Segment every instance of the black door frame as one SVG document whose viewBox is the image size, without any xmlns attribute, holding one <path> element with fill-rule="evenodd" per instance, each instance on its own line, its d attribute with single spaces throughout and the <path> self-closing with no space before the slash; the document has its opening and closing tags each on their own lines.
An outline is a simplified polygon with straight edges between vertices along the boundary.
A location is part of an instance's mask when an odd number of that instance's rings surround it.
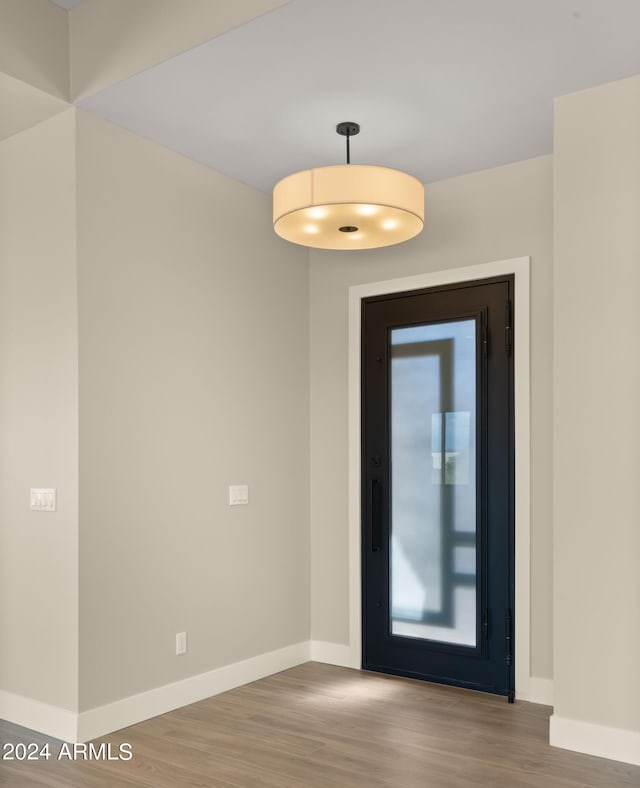
<svg viewBox="0 0 640 788">
<path fill-rule="evenodd" d="M 532 687 L 530 673 L 530 609 L 531 593 L 530 570 L 530 444 L 531 440 L 530 415 L 530 258 L 525 256 L 466 267 L 350 286 L 348 291 L 349 313 L 348 386 L 349 501 L 348 530 L 349 557 L 348 562 L 348 622 L 349 644 L 344 646 L 320 641 L 312 643 L 311 655 L 318 659 L 358 669 L 362 665 L 361 583 L 361 513 L 360 508 L 361 486 L 360 468 L 361 436 L 360 432 L 361 300 L 370 296 L 398 293 L 467 281 L 487 279 L 504 274 L 513 274 L 515 278 L 514 298 L 517 339 L 514 347 L 515 375 L 516 498 L 515 513 L 516 586 L 515 605 L 517 623 L 514 642 L 516 659 L 516 698 L 531 699 L 546 697 L 544 687 Z"/>
</svg>

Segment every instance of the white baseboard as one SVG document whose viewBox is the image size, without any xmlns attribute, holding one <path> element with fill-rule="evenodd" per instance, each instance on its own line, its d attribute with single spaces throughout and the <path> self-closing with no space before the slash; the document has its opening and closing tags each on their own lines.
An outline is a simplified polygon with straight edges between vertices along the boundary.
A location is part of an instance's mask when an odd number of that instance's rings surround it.
<svg viewBox="0 0 640 788">
<path fill-rule="evenodd" d="M 554 702 L 554 685 L 552 679 L 532 676 L 530 678 L 529 695 L 528 700 L 531 702 L 546 705 L 553 706 Z"/>
<path fill-rule="evenodd" d="M 310 643 L 310 655 L 311 660 L 337 666 L 353 668 L 360 668 L 360 665 L 354 665 L 352 653 L 350 646 L 323 641 L 312 640 Z"/>
<path fill-rule="evenodd" d="M 68 742 L 85 742 L 142 721 L 273 674 L 308 661 L 310 657 L 310 644 L 308 640 L 300 643 L 267 653 L 170 684 L 159 687 L 79 714 L 0 690 L 0 717 L 11 723 L 25 727 Z"/>
<path fill-rule="evenodd" d="M 77 713 L 60 707 L 56 707 L 27 697 L 0 690 L 0 718 L 12 723 L 67 742 L 72 742 L 76 741 L 77 725 Z"/>
<path fill-rule="evenodd" d="M 308 661 L 310 657 L 309 641 L 297 644 L 264 654 L 151 690 L 81 713 L 78 718 L 78 741 L 84 742 L 189 704 L 196 702 Z"/>
<path fill-rule="evenodd" d="M 561 717 L 554 713 L 550 719 L 550 742 L 552 746 L 640 766 L 640 731 L 634 731 L 598 725 Z"/>
</svg>

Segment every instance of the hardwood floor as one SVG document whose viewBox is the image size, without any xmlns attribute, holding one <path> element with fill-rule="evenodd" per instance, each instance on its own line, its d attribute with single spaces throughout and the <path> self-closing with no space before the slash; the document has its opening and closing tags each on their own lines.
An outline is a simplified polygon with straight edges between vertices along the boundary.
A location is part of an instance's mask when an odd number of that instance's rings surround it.
<svg viewBox="0 0 640 788">
<path fill-rule="evenodd" d="M 62 743 L 49 739 L 51 759 L 30 762 L 0 761 L 0 785 L 16 788 L 35 786 L 92 788 L 146 786 L 157 788 L 186 788 L 191 785 L 218 788 L 432 788 L 460 786 L 542 786 L 548 788 L 640 786 L 640 768 L 557 749 L 547 745 L 549 707 L 520 702 L 510 705 L 503 698 L 316 663 L 308 663 L 106 736 L 93 744 L 110 743 L 112 757 L 116 757 L 123 742 L 131 745 L 131 760 L 74 761 L 57 759 Z M 0 741 L 45 744 L 46 737 L 0 721 Z"/>
</svg>

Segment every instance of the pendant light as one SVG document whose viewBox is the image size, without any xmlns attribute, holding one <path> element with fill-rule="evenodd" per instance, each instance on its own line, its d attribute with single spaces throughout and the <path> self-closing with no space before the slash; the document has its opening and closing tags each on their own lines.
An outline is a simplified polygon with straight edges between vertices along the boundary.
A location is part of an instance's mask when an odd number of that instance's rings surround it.
<svg viewBox="0 0 640 788">
<path fill-rule="evenodd" d="M 337 124 L 336 132 L 346 137 L 347 164 L 322 167 L 298 172 L 288 176 L 277 183 L 273 191 L 273 221 L 275 233 L 288 241 L 308 247 L 337 250 L 366 249 L 388 246 L 408 240 L 421 232 L 424 224 L 424 186 L 419 180 L 401 171 L 385 167 L 369 165 L 351 165 L 350 160 L 350 138 L 360 132 L 360 125 L 351 121 Z"/>
</svg>

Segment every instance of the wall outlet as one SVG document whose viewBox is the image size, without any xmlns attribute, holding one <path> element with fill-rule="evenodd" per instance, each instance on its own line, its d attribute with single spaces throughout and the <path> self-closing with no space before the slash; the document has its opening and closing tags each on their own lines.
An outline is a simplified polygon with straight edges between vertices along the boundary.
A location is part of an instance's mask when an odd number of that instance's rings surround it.
<svg viewBox="0 0 640 788">
<path fill-rule="evenodd" d="M 176 633 L 176 655 L 181 655 L 187 652 L 187 632 Z"/>
</svg>

